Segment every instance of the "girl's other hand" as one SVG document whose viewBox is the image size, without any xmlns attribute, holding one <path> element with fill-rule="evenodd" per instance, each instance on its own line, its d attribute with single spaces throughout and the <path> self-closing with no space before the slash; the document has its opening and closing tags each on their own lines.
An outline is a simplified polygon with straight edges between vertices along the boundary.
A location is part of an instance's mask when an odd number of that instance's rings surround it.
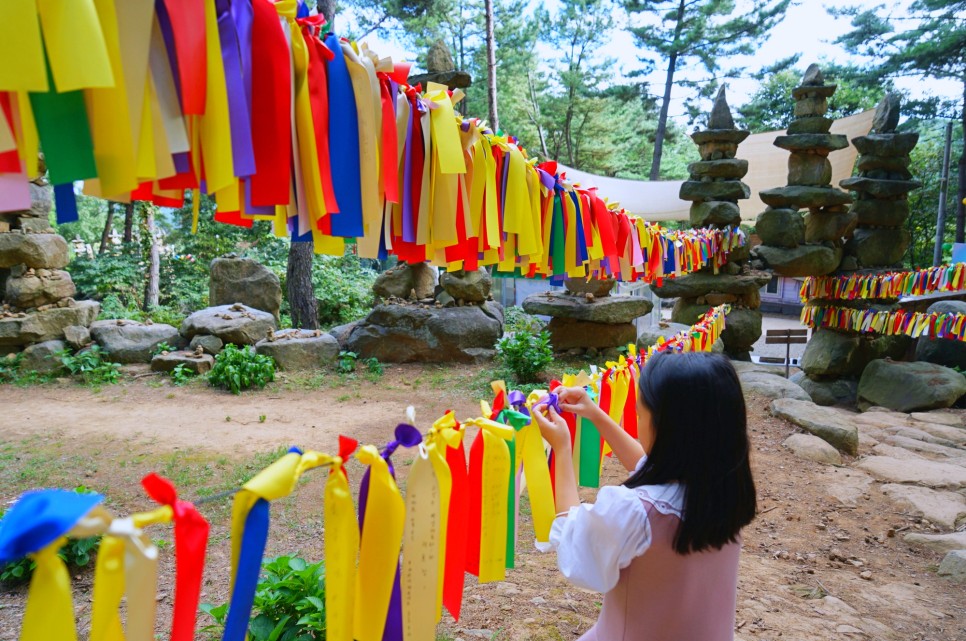
<svg viewBox="0 0 966 641">
<path fill-rule="evenodd" d="M 555 452 L 570 448 L 570 432 L 565 420 L 558 414 L 552 406 L 548 406 L 544 404 L 539 404 L 534 407 L 531 413 L 539 428 L 542 436 L 549 444 Z M 545 410 L 548 415 L 543 415 Z"/>
<path fill-rule="evenodd" d="M 585 389 L 581 387 L 560 387 L 555 390 L 558 395 L 561 409 L 567 412 L 571 412 L 579 416 L 586 418 L 590 418 L 592 412 L 597 409 L 597 406 L 592 400 Z"/>
</svg>

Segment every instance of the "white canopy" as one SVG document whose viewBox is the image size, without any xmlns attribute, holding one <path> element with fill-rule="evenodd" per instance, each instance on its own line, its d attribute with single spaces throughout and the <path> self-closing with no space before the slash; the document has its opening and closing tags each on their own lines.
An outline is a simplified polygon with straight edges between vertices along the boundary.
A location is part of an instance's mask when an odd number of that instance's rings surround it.
<svg viewBox="0 0 966 641">
<path fill-rule="evenodd" d="M 559 171 L 566 172 L 568 179 L 585 187 L 597 187 L 600 195 L 649 221 L 688 220 L 690 202 L 681 200 L 678 196 L 682 181 L 643 181 L 613 178 L 586 173 L 558 163 Z M 763 190 L 785 186 L 787 182 L 787 162 L 789 151 L 773 146 L 774 139 L 785 131 L 772 131 L 751 135 L 739 146 L 737 157 L 749 160 L 749 172 L 743 179 L 751 191 L 751 199 L 739 201 L 742 219 L 753 221 L 766 208 L 757 194 Z M 830 133 L 846 135 L 849 140 L 870 133 L 874 109 L 834 121 Z M 837 186 L 840 181 L 850 177 L 857 157 L 857 149 L 851 145 L 845 149 L 832 152 L 829 157 L 832 167 L 832 184 Z"/>
</svg>

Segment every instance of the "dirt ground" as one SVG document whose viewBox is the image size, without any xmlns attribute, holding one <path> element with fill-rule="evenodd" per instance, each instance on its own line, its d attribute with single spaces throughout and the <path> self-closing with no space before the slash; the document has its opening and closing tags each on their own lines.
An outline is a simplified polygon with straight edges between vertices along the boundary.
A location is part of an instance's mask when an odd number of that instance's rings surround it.
<svg viewBox="0 0 966 641">
<path fill-rule="evenodd" d="M 332 452 L 339 432 L 367 443 L 385 443 L 409 404 L 417 407 L 417 422 L 423 428 L 448 408 L 465 418 L 478 411 L 488 372 L 476 366 L 389 366 L 381 380 L 347 379 L 331 374 L 310 379 L 282 378 L 265 390 L 234 396 L 194 384 L 181 388 L 135 370 L 118 385 L 94 390 L 63 382 L 25 388 L 0 385 L 0 500 L 4 506 L 29 487 L 84 485 L 107 495 L 107 507 L 119 515 L 151 507 L 139 486 L 141 476 L 154 470 L 175 480 L 185 498 L 196 499 L 235 487 L 291 445 Z M 791 640 L 848 639 L 966 641 L 966 588 L 935 575 L 942 555 L 903 544 L 902 533 L 930 527 L 896 510 L 877 490 L 858 485 L 849 491 L 850 461 L 838 468 L 796 459 L 780 444 L 796 428 L 767 414 L 767 399 L 748 398 L 754 467 L 759 494 L 759 516 L 744 534 L 736 623 L 736 639 Z M 502 583 L 478 585 L 475 578 L 467 576 L 463 615 L 458 623 L 445 616 L 440 639 L 575 639 L 595 621 L 602 597 L 571 586 L 557 573 L 554 555 L 534 551 L 532 528 L 524 509 L 517 548 L 517 565 Z M 273 503 L 268 555 L 296 553 L 311 561 L 322 558 L 322 473 L 308 473 L 293 496 Z M 221 603 L 228 599 L 229 499 L 205 503 L 200 507 L 212 525 L 202 602 Z M 173 559 L 172 530 L 160 526 L 151 532 L 161 547 L 158 632 L 164 636 L 170 619 Z M 27 588 L 0 588 L 0 641 L 16 640 Z M 92 571 L 77 570 L 73 583 L 81 637 L 85 637 L 89 619 Z M 414 454 L 401 450 L 393 458 L 402 484 Z M 606 462 L 604 483 L 623 481 L 617 462 Z M 352 462 L 349 477 L 357 485 L 363 466 Z M 595 490 L 585 489 L 581 498 L 593 501 Z M 212 621 L 200 615 L 201 627 Z"/>
</svg>

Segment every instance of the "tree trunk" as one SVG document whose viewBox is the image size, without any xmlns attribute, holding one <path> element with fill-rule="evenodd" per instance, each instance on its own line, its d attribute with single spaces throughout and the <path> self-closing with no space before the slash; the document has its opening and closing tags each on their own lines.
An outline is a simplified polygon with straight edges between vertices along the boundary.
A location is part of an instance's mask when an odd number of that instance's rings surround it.
<svg viewBox="0 0 966 641">
<path fill-rule="evenodd" d="M 497 106 L 497 94 L 495 45 L 493 0 L 485 0 L 486 40 L 486 44 L 488 79 L 488 101 L 490 125 L 495 134 L 499 129 L 499 124 Z"/>
<path fill-rule="evenodd" d="M 144 207 L 145 215 L 145 230 L 150 239 L 149 258 L 149 265 L 143 305 L 144 311 L 149 311 L 157 307 L 159 303 L 160 250 L 155 232 L 155 207 L 147 203 Z"/>
<path fill-rule="evenodd" d="M 287 267 L 287 293 L 293 327 L 305 329 L 318 329 L 318 304 L 314 294 L 312 282 L 313 246 L 312 242 L 291 242 Z"/>
<path fill-rule="evenodd" d="M 110 235 L 113 229 L 113 222 L 115 210 L 117 203 L 108 200 L 107 207 L 107 216 L 105 226 L 102 235 L 98 253 L 99 255 L 105 253 L 106 250 L 110 241 Z"/>
<path fill-rule="evenodd" d="M 966 242 L 965 234 L 966 230 L 966 200 L 966 81 L 964 81 L 963 92 L 963 107 L 961 115 L 961 122 L 963 129 L 964 147 L 958 162 L 958 186 L 957 209 L 955 242 L 960 243 Z"/>
<path fill-rule="evenodd" d="M 330 30 L 334 30 L 334 19 L 336 3 L 335 0 L 319 0 L 317 3 L 317 11 L 324 16 L 329 26 Z"/>
<path fill-rule="evenodd" d="M 669 56 L 664 94 L 656 133 L 652 162 L 649 179 L 653 181 L 659 180 L 664 138 L 666 133 L 669 108 L 678 53 L 675 51 Z M 682 29 L 685 7 L 685 0 L 681 0 L 678 8 L 674 42 L 676 45 Z"/>
<path fill-rule="evenodd" d="M 125 218 L 123 240 L 124 243 L 128 243 L 133 242 L 133 230 L 134 208 L 134 203 L 125 203 Z"/>
</svg>

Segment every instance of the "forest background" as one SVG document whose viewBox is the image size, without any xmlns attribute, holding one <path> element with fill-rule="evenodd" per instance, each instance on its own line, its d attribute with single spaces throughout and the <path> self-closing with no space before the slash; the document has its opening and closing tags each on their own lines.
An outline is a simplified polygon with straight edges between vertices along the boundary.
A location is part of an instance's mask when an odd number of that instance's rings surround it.
<svg viewBox="0 0 966 641">
<path fill-rule="evenodd" d="M 939 199 L 945 125 L 952 121 L 951 177 L 947 197 L 946 258 L 953 241 L 964 241 L 966 166 L 963 141 L 966 122 L 966 0 L 906 0 L 833 9 L 812 1 L 768 0 L 554 0 L 346 0 L 340 5 L 320 1 L 320 12 L 334 15 L 336 33 L 369 43 L 376 52 L 406 55 L 425 69 L 427 51 L 439 40 L 448 46 L 455 66 L 474 78 L 459 109 L 466 115 L 495 121 L 488 104 L 486 14 L 492 10 L 499 129 L 516 136 L 530 154 L 599 175 L 648 180 L 686 179 L 688 163 L 699 159 L 687 132 L 703 127 L 712 97 L 722 84 L 743 89 L 728 95 L 738 126 L 756 132 L 786 128 L 794 110 L 791 94 L 808 63 L 817 62 L 838 90 L 830 100 L 830 117 L 840 118 L 874 107 L 888 90 L 903 94 L 903 130 L 921 133 L 910 168 L 924 187 L 911 194 L 908 227 L 914 239 L 903 261 L 911 268 L 931 265 Z M 79 252 L 69 267 L 80 296 L 101 299 L 104 317 L 147 318 L 177 325 L 186 314 L 207 305 L 208 263 L 227 252 L 251 256 L 275 271 L 283 281 L 283 321 L 291 322 L 290 243 L 274 237 L 262 222 L 249 231 L 211 222 L 212 203 L 203 198 L 200 232 L 191 235 L 191 203 L 181 210 L 161 210 L 146 204 L 123 205 L 81 195 L 79 222 L 59 226 L 58 233 L 92 246 L 92 253 Z M 363 316 L 371 302 L 369 284 L 385 263 L 357 259 L 350 250 L 345 257 L 314 257 L 311 262 L 311 297 L 317 300 L 318 320 L 295 317 L 295 326 L 333 326 Z M 759 55 L 779 27 L 788 27 L 788 20 L 799 22 L 781 57 Z M 152 244 L 162 243 L 158 284 L 144 282 Z M 833 38 L 802 21 L 802 15 L 846 25 Z"/>
</svg>

